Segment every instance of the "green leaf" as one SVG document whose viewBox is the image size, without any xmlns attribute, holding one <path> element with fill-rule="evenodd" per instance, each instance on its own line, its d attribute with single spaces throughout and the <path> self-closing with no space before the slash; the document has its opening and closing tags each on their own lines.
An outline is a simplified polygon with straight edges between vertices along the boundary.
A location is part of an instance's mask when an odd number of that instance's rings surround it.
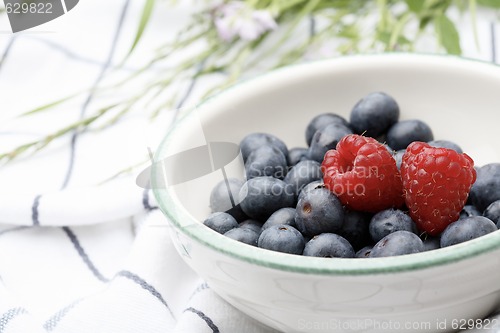
<svg viewBox="0 0 500 333">
<path fill-rule="evenodd" d="M 453 22 L 449 18 L 444 15 L 436 17 L 435 23 L 435 27 L 438 38 L 441 44 L 446 50 L 448 53 L 457 55 L 461 54 L 460 40 L 459 35 Z"/>
<path fill-rule="evenodd" d="M 424 5 L 423 5 L 426 9 L 431 11 L 433 10 L 437 10 L 437 11 L 441 10 L 444 12 L 451 4 L 451 0 L 424 0 Z"/>
<path fill-rule="evenodd" d="M 144 5 L 139 24 L 134 40 L 130 49 L 123 62 L 131 55 L 135 48 L 138 44 L 141 38 L 142 37 L 146 27 L 149 22 L 154 8 L 155 0 L 146 0 Z"/>
<path fill-rule="evenodd" d="M 419 24 L 419 29 L 422 30 L 426 28 L 429 23 L 430 23 L 432 18 L 428 16 L 424 16 L 426 17 L 422 17 Z"/>
<path fill-rule="evenodd" d="M 32 115 L 40 112 L 49 110 L 56 106 L 57 106 L 74 98 L 80 94 L 76 93 L 65 97 L 49 103 L 23 113 L 18 116 L 19 117 L 23 117 Z"/>
<path fill-rule="evenodd" d="M 477 3 L 482 6 L 490 7 L 500 9 L 500 1 L 498 0 L 477 0 Z"/>
<path fill-rule="evenodd" d="M 422 11 L 424 5 L 424 1 L 420 0 L 405 0 L 406 3 L 408 7 L 412 12 L 419 13 Z"/>
<path fill-rule="evenodd" d="M 341 37 L 354 40 L 359 38 L 359 31 L 358 26 L 353 24 L 354 25 L 345 25 L 339 28 L 339 30 L 337 34 L 338 37 Z"/>
</svg>

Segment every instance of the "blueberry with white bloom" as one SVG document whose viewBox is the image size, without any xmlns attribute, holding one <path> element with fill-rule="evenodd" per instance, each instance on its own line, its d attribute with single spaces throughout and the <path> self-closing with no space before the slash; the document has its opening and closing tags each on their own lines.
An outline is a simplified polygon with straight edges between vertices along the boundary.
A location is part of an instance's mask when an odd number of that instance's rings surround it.
<svg viewBox="0 0 500 333">
<path fill-rule="evenodd" d="M 415 141 L 419 141 L 426 142 L 433 140 L 433 133 L 429 125 L 420 120 L 412 119 L 410 120 L 406 120 L 400 121 L 391 126 L 387 134 L 387 142 L 393 149 L 397 150 L 406 149 L 409 144 Z"/>
<path fill-rule="evenodd" d="M 325 188 L 320 188 L 307 192 L 299 201 L 296 207 L 296 211 L 295 220 L 297 227 L 304 235 L 313 237 L 322 233 L 336 233 L 341 229 L 344 222 L 344 209 L 339 199 L 329 190 Z"/>
<path fill-rule="evenodd" d="M 244 184 L 240 191 L 239 196 L 240 204 L 243 211 L 251 218 L 261 221 L 266 221 L 276 210 L 286 207 L 292 207 L 295 198 L 293 192 L 288 190 L 286 183 L 278 179 L 271 177 L 257 177 L 249 180 Z"/>
<path fill-rule="evenodd" d="M 241 209 L 238 199 L 239 192 L 245 181 L 239 179 L 233 178 L 229 178 L 221 181 L 212 189 L 210 196 L 210 207 L 212 212 L 225 212 L 231 215 L 238 221 L 242 221 L 247 218 Z"/>
<path fill-rule="evenodd" d="M 422 251 L 428 251 L 437 249 L 441 247 L 440 242 L 440 237 L 436 237 L 428 236 L 423 240 L 424 250 Z"/>
<path fill-rule="evenodd" d="M 403 230 L 401 230 L 389 234 L 380 240 L 373 248 L 369 256 L 374 258 L 379 257 L 383 257 L 403 255 L 408 254 L 422 252 L 424 251 L 424 245 L 421 239 L 415 234 L 411 232 Z"/>
<path fill-rule="evenodd" d="M 267 220 L 262 226 L 262 231 L 274 225 L 288 225 L 292 226 L 296 228 L 295 217 L 295 208 L 288 207 L 286 208 L 282 208 L 274 212 Z"/>
<path fill-rule="evenodd" d="M 483 214 L 482 212 L 478 210 L 475 206 L 471 205 L 465 205 L 460 214 L 459 218 L 461 219 L 470 217 L 475 216 L 482 216 Z M 485 215 L 487 217 L 491 219 L 491 218 Z"/>
<path fill-rule="evenodd" d="M 284 182 L 291 186 L 291 188 L 296 196 L 300 193 L 303 187 L 314 181 L 322 180 L 323 176 L 320 163 L 310 160 L 306 160 L 301 162 L 300 162 L 291 169 L 288 173 L 284 179 Z"/>
<path fill-rule="evenodd" d="M 350 124 L 343 117 L 336 114 L 330 113 L 323 113 L 313 118 L 307 126 L 305 135 L 307 144 L 310 145 L 313 137 L 316 131 L 324 128 L 328 125 L 332 123 L 336 123 L 343 126 L 350 128 Z"/>
<path fill-rule="evenodd" d="M 244 221 L 239 224 L 239 228 L 243 228 L 250 229 L 254 231 L 258 234 L 260 235 L 261 231 L 262 231 L 263 223 L 257 220 L 249 219 Z"/>
<path fill-rule="evenodd" d="M 244 161 L 246 161 L 251 153 L 256 150 L 264 146 L 273 146 L 279 149 L 283 153 L 286 158 L 288 158 L 288 149 L 285 143 L 280 139 L 273 135 L 266 133 L 251 133 L 244 137 L 239 144 L 242 156 Z"/>
<path fill-rule="evenodd" d="M 224 234 L 230 230 L 238 227 L 239 226 L 236 220 L 230 215 L 224 212 L 216 212 L 207 217 L 203 223 L 205 225 L 215 231 L 219 233 Z"/>
<path fill-rule="evenodd" d="M 340 124 L 336 123 L 331 123 L 326 126 L 316 131 L 312 138 L 311 143 L 308 154 L 310 159 L 316 161 L 320 163 L 322 162 L 327 151 L 331 149 L 335 149 L 339 141 L 345 136 L 353 133 L 350 128 Z"/>
<path fill-rule="evenodd" d="M 283 179 L 287 172 L 287 159 L 280 149 L 272 145 L 264 145 L 250 153 L 245 163 L 245 167 L 247 178 L 248 179 L 265 176 L 271 176 L 279 179 Z"/>
<path fill-rule="evenodd" d="M 260 235 L 261 234 L 249 228 L 234 228 L 223 234 L 226 236 L 233 239 L 249 245 L 256 246 Z"/>
<path fill-rule="evenodd" d="M 301 255 L 304 249 L 305 243 L 303 235 L 296 229 L 289 225 L 275 225 L 268 228 L 262 232 L 258 240 L 258 247 L 270 250 L 287 253 Z"/>
<path fill-rule="evenodd" d="M 350 124 L 355 133 L 373 137 L 377 137 L 387 132 L 388 129 L 398 121 L 400 112 L 397 102 L 390 96 L 382 92 L 375 92 L 369 94 L 356 103 L 351 112 L 350 119 Z M 399 149 L 394 146 L 389 142 L 387 143 L 394 149 Z"/>
<path fill-rule="evenodd" d="M 490 204 L 486 209 L 483 214 L 483 216 L 493 221 L 497 226 L 498 227 L 500 227 L 500 200 L 497 200 Z"/>
<path fill-rule="evenodd" d="M 332 233 L 324 233 L 315 236 L 305 244 L 303 255 L 308 256 L 331 258 L 351 258 L 355 257 L 355 252 L 351 244 L 344 238 L 336 234 Z"/>
<path fill-rule="evenodd" d="M 389 234 L 398 231 L 403 230 L 419 234 L 415 222 L 411 218 L 411 217 L 404 212 L 398 209 L 391 208 L 379 212 L 373 216 L 369 224 L 369 232 L 374 242 L 377 242 Z"/>
<path fill-rule="evenodd" d="M 288 161 L 289 166 L 293 166 L 300 162 L 308 159 L 308 149 L 306 148 L 294 147 L 296 148 L 292 148 L 289 150 Z"/>
<path fill-rule="evenodd" d="M 365 247 L 356 252 L 355 257 L 358 258 L 370 258 L 370 255 L 373 248 L 373 246 L 365 246 Z"/>
<path fill-rule="evenodd" d="M 460 219 L 452 223 L 442 232 L 440 242 L 441 247 L 445 247 L 461 243 L 487 234 L 498 230 L 494 222 L 487 218 L 482 216 L 473 216 L 468 218 Z"/>
<path fill-rule="evenodd" d="M 444 148 L 455 150 L 458 153 L 463 153 L 463 152 L 462 148 L 455 143 L 447 140 L 432 140 L 434 141 L 430 141 L 427 143 L 433 147 Z"/>
</svg>

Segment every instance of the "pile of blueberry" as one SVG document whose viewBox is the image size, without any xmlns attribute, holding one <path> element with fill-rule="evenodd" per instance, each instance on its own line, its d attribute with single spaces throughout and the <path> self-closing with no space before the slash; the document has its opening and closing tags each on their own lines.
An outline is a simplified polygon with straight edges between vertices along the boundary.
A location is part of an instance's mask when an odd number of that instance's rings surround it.
<svg viewBox="0 0 500 333">
<path fill-rule="evenodd" d="M 206 226 L 235 240 L 265 249 L 294 254 L 319 257 L 360 258 L 383 257 L 415 253 L 458 244 L 494 231 L 500 227 L 500 164 L 496 163 L 474 168 L 472 161 L 457 144 L 443 140 L 435 141 L 430 126 L 419 120 L 399 120 L 399 106 L 392 97 L 377 91 L 362 98 L 352 109 L 349 121 L 336 114 L 328 113 L 315 116 L 306 127 L 305 137 L 308 148 L 288 148 L 282 140 L 270 134 L 253 132 L 242 139 L 240 147 L 245 166 L 247 181 L 228 179 L 221 182 L 211 191 L 210 199 L 211 215 L 203 222 Z M 383 192 L 372 189 L 370 196 L 341 195 L 333 190 L 343 173 L 351 172 L 355 166 L 343 167 L 327 156 L 339 156 L 342 143 L 344 152 L 359 164 L 370 158 L 385 167 L 388 161 L 381 161 L 388 156 L 395 169 L 386 168 L 403 189 L 399 188 L 396 200 L 388 201 Z M 454 177 L 468 175 L 470 184 L 456 184 L 448 192 L 463 192 L 456 198 L 433 197 L 431 193 L 425 194 L 433 178 L 447 173 Z M 433 228 L 433 219 L 419 216 L 419 211 L 424 211 L 436 202 L 429 212 L 432 216 L 442 218 L 435 221 L 440 229 Z M 327 167 L 337 167 L 335 181 L 326 173 Z M 370 187 L 368 179 L 361 179 L 359 183 Z M 382 205 L 372 205 L 375 200 L 386 200 Z M 371 149 L 362 149 L 360 145 L 370 143 Z M 380 182 L 390 177 L 386 174 L 378 177 Z M 426 174 L 427 166 L 437 172 Z M 415 170 L 417 164 L 422 165 L 422 170 Z M 463 166 L 453 161 L 465 161 Z M 443 216 L 449 219 L 443 226 Z M 405 195 L 415 201 L 404 200 Z M 374 211 L 373 207 L 383 207 Z"/>
</svg>

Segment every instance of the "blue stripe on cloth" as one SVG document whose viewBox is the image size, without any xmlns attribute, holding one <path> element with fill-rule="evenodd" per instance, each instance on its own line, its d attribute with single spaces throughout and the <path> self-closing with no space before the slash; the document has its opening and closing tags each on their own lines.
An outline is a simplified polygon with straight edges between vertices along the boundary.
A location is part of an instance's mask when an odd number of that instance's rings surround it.
<svg viewBox="0 0 500 333">
<path fill-rule="evenodd" d="M 0 59 L 0 69 L 1 71 L 2 67 L 6 61 L 6 60 L 12 49 L 14 42 L 16 38 L 16 35 L 15 35 L 11 37 Z"/>
<path fill-rule="evenodd" d="M 149 202 L 150 192 L 150 188 L 146 187 L 143 192 L 142 202 L 145 210 L 150 211 L 158 209 L 158 206 L 151 206 Z"/>
<path fill-rule="evenodd" d="M 62 229 L 66 234 L 69 238 L 76 250 L 78 254 L 86 265 L 96 278 L 103 282 L 107 282 L 111 280 L 107 278 L 102 275 L 102 274 L 95 266 L 88 256 L 84 249 L 81 245 L 77 237 L 69 227 L 62 227 Z"/>
<path fill-rule="evenodd" d="M 214 323 L 211 318 L 210 318 L 201 311 L 198 310 L 191 307 L 188 308 L 183 311 L 186 312 L 191 312 L 195 314 L 203 320 L 204 320 L 207 325 L 212 331 L 214 333 L 220 333 L 219 329 Z"/>
<path fill-rule="evenodd" d="M 51 317 L 43 324 L 43 328 L 47 331 L 51 331 L 55 329 L 57 325 L 66 314 L 78 304 L 82 301 L 82 299 L 78 299 L 62 309 L 57 312 Z"/>
<path fill-rule="evenodd" d="M 188 300 L 191 300 L 195 295 L 204 290 L 209 289 L 208 283 L 204 282 L 198 286 L 192 293 L 189 297 Z"/>
<path fill-rule="evenodd" d="M 34 199 L 33 201 L 32 208 L 32 223 L 34 226 L 38 226 L 40 225 L 39 218 L 39 210 L 38 210 L 40 202 L 41 195 L 37 195 Z"/>
<path fill-rule="evenodd" d="M 94 82 L 87 97 L 82 106 L 80 114 L 80 121 L 84 117 L 87 109 L 94 96 L 95 91 L 97 87 L 103 78 L 105 73 L 110 66 L 115 53 L 116 47 L 123 25 L 128 7 L 129 7 L 130 0 L 125 0 L 122 8 L 115 33 L 112 42 L 111 47 L 108 53 L 107 58 L 98 76 Z M 70 143 L 70 154 L 69 158 L 68 167 L 61 187 L 62 189 L 66 188 L 71 178 L 74 167 L 75 153 L 77 139 L 82 130 L 77 129 L 73 131 Z"/>
<path fill-rule="evenodd" d="M 13 232 L 19 231 L 30 228 L 31 227 L 25 226 L 17 226 L 19 227 L 8 228 L 10 229 L 5 229 L 0 231 L 0 236 Z"/>
<path fill-rule="evenodd" d="M 140 277 L 138 275 L 131 272 L 130 271 L 122 270 L 115 275 L 118 277 L 123 277 L 128 279 L 139 285 L 144 289 L 148 291 L 148 292 L 159 300 L 168 310 L 171 316 L 175 319 L 175 317 L 172 311 L 162 296 L 155 288 Z"/>
<path fill-rule="evenodd" d="M 40 38 L 38 36 L 28 35 L 24 35 L 23 38 L 31 40 L 42 44 L 62 54 L 71 60 L 81 63 L 83 63 L 94 66 L 100 67 L 104 66 L 104 60 L 100 61 L 80 55 L 62 45 L 58 44 L 51 40 Z M 125 66 L 110 65 L 110 69 L 118 69 L 126 71 L 133 71 L 138 69 Z"/>
<path fill-rule="evenodd" d="M 21 307 L 16 307 L 18 308 L 12 308 L 6 311 L 0 318 L 0 333 L 4 332 L 9 322 L 16 317 L 23 314 L 28 314 L 27 310 Z"/>
</svg>

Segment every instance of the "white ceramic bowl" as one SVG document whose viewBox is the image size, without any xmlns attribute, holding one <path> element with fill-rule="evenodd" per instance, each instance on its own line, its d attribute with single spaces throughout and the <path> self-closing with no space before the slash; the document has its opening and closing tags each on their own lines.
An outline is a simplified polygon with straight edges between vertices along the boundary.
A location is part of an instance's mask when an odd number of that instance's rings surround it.
<svg viewBox="0 0 500 333">
<path fill-rule="evenodd" d="M 264 250 L 233 241 L 205 227 L 201 222 L 209 213 L 209 194 L 214 185 L 222 179 L 222 171 L 208 169 L 201 173 L 197 158 L 187 163 L 185 158 L 170 158 L 168 165 L 157 162 L 153 178 L 156 197 L 162 210 L 172 223 L 172 237 L 181 255 L 194 270 L 206 279 L 211 288 L 235 307 L 265 324 L 284 332 L 338 332 L 433 331 L 453 331 L 466 320 L 486 316 L 500 304 L 500 231 L 462 244 L 429 252 L 396 257 L 369 259 L 339 259 L 303 257 Z M 156 155 L 156 162 L 192 148 L 199 149 L 208 142 L 238 142 L 247 134 L 253 132 L 269 132 L 283 139 L 289 147 L 305 146 L 304 131 L 309 120 L 319 113 L 334 112 L 348 117 L 351 108 L 362 96 L 374 91 L 384 91 L 393 96 L 400 105 L 402 119 L 420 118 L 432 127 L 436 139 L 447 139 L 457 142 L 480 165 L 500 160 L 500 142 L 497 138 L 500 121 L 500 68 L 489 64 L 448 56 L 397 54 L 383 54 L 346 57 L 287 67 L 237 85 L 204 103 L 184 118 L 166 137 Z M 175 185 L 163 186 L 164 168 L 184 171 L 185 181 Z M 242 175 L 240 155 L 225 166 L 224 171 L 230 176 Z"/>
</svg>

